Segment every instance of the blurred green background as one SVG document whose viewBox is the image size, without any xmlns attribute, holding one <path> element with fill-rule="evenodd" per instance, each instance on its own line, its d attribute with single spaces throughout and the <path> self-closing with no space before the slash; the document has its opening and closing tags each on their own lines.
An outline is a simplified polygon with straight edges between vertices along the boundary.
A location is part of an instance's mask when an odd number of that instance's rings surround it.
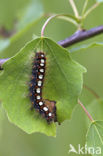
<svg viewBox="0 0 103 156">
<path fill-rule="evenodd" d="M 12 125 L 8 120 L 4 115 L 4 118 L 0 124 L 0 156 L 49 156 L 75 156 L 75 154 L 68 154 L 69 144 L 72 144 L 75 148 L 80 143 L 82 147 L 85 143 L 85 138 L 87 130 L 85 113 L 82 111 L 81 107 L 77 105 L 73 112 L 72 117 L 70 121 L 65 121 L 62 125 L 57 127 L 57 137 L 55 138 L 46 136 L 42 134 L 37 133 L 30 135 L 26 134 L 14 125 Z M 25 8 L 29 6 L 32 0 L 0 0 L 0 26 L 5 26 L 6 29 L 10 31 L 14 28 L 14 22 L 20 20 L 21 22 L 16 26 L 18 31 L 22 31 L 21 28 L 25 26 L 28 22 L 29 18 L 36 18 L 41 17 L 42 13 L 71 13 L 72 15 L 72 10 L 68 1 L 69 0 L 62 0 L 64 1 L 56 0 L 34 0 L 31 6 L 34 5 L 34 12 L 27 16 L 25 21 Z M 71 54 L 74 59 L 87 68 L 87 72 L 84 76 L 84 83 L 94 90 L 102 97 L 103 89 L 103 74 L 102 70 L 103 64 L 103 46 L 82 50 L 81 50 Z M 33 35 L 40 35 L 40 31 L 43 24 L 46 18 L 41 18 L 35 22 L 35 24 L 30 25 L 27 31 L 22 32 L 23 35 L 16 40 L 15 41 L 15 37 L 10 40 L 14 43 L 7 48 L 0 52 L 0 58 L 12 56 L 28 41 L 31 40 Z M 55 19 L 46 27 L 45 35 L 51 38 L 56 41 L 63 39 L 73 34 L 76 30 L 74 26 L 70 23 Z M 102 15 L 103 9 L 103 4 L 101 6 L 91 13 L 85 22 L 85 29 L 89 29 L 96 26 L 103 24 L 103 19 Z M 80 98 L 86 107 L 94 98 L 87 90 L 83 89 L 83 92 Z M 80 45 L 84 45 L 88 43 L 91 43 L 95 41 L 103 41 L 103 36 L 100 35 L 96 37 L 80 43 L 71 47 L 75 47 Z M 82 7 L 85 0 L 74 0 L 76 1 L 79 12 L 81 12 Z M 91 5 L 95 0 L 91 0 L 88 5 Z M 30 6 L 29 11 L 31 10 Z M 22 22 L 24 19 L 24 23 Z M 39 5 L 36 4 L 39 3 Z M 20 34 L 17 35 L 20 36 Z M 1 39 L 2 41 L 2 36 Z"/>
</svg>

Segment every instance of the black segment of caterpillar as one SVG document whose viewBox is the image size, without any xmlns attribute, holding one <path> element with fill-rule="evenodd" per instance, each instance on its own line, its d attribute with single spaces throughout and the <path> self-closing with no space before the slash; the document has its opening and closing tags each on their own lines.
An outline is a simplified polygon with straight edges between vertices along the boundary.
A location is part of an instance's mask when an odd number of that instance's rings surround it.
<svg viewBox="0 0 103 156">
<path fill-rule="evenodd" d="M 56 112 L 56 103 L 55 101 L 51 101 L 46 99 L 46 100 L 42 98 L 42 90 L 44 81 L 46 66 L 46 57 L 44 52 L 36 52 L 33 63 L 32 68 L 32 77 L 30 83 L 29 92 L 30 90 L 30 98 L 32 105 L 32 107 L 36 109 L 47 121 L 49 123 L 53 121 L 55 122 L 57 121 Z"/>
</svg>

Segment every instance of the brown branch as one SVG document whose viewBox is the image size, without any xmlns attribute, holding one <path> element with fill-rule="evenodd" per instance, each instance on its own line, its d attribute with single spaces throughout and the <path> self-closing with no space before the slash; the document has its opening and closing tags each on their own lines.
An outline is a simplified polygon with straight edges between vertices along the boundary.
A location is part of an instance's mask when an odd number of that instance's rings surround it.
<svg viewBox="0 0 103 156">
<path fill-rule="evenodd" d="M 63 47 L 69 47 L 74 44 L 85 40 L 89 39 L 102 33 L 103 33 L 103 25 L 96 27 L 89 30 L 79 30 L 71 36 L 65 39 L 58 42 L 58 44 L 62 46 Z"/>
<path fill-rule="evenodd" d="M 102 33 L 103 33 L 103 25 L 96 27 L 89 30 L 79 30 L 71 36 L 65 39 L 58 42 L 58 44 L 62 46 L 63 47 L 69 47 L 74 44 L 75 44 L 84 40 L 86 40 L 93 37 L 98 35 Z M 9 59 L 0 59 L 0 66 L 5 62 Z"/>
</svg>

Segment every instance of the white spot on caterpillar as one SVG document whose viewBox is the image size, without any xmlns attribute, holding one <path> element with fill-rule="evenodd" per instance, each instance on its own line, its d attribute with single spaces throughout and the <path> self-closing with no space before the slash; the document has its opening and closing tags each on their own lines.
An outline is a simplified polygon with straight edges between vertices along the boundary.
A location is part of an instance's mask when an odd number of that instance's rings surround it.
<svg viewBox="0 0 103 156">
<path fill-rule="evenodd" d="M 36 99 L 40 100 L 38 99 L 42 98 L 38 95 L 37 97 L 36 95 Z"/>
<path fill-rule="evenodd" d="M 43 75 L 39 75 L 39 79 L 43 79 Z"/>
<path fill-rule="evenodd" d="M 44 70 L 45 69 L 40 69 L 40 73 L 41 71 L 43 74 Z"/>
<path fill-rule="evenodd" d="M 48 108 L 47 107 L 43 107 L 44 112 L 45 111 L 48 111 Z"/>
<path fill-rule="evenodd" d="M 42 106 L 43 104 L 42 100 L 41 102 L 40 100 L 39 105 Z"/>
<path fill-rule="evenodd" d="M 37 88 L 36 91 L 38 93 L 40 93 L 40 88 Z"/>
<path fill-rule="evenodd" d="M 37 85 L 40 86 L 42 85 L 42 81 L 38 81 Z"/>
<path fill-rule="evenodd" d="M 48 115 L 50 118 L 52 115 L 51 111 Z"/>
</svg>

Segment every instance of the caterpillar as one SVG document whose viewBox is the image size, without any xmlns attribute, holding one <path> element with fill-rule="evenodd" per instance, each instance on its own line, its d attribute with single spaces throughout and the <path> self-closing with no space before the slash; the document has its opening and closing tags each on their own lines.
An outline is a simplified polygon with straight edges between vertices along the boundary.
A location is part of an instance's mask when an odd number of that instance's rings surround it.
<svg viewBox="0 0 103 156">
<path fill-rule="evenodd" d="M 32 67 L 32 75 L 30 83 L 29 92 L 30 90 L 30 100 L 32 104 L 32 107 L 37 111 L 46 119 L 48 123 L 51 123 L 52 121 L 56 122 L 57 121 L 56 112 L 56 103 L 55 101 L 51 101 L 47 99 L 43 99 L 42 94 L 42 90 L 44 82 L 45 75 L 46 69 L 46 56 L 44 52 L 36 52 L 33 62 Z"/>
</svg>

